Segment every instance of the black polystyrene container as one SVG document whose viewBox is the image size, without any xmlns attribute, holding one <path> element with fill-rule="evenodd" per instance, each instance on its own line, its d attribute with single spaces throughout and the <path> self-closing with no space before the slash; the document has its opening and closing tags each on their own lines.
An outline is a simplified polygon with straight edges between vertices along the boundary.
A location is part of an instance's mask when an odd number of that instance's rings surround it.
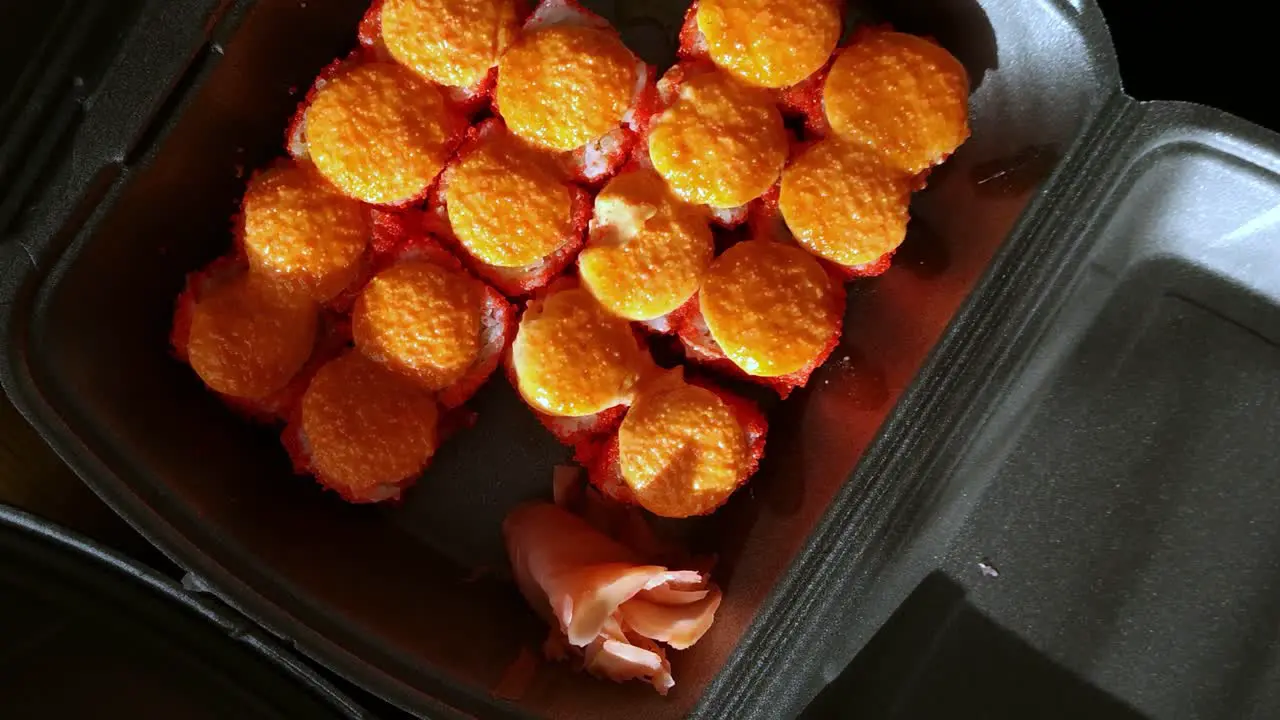
<svg viewBox="0 0 1280 720">
<path fill-rule="evenodd" d="M 1193 683 L 1150 683 L 1122 671 L 1141 643 L 1122 635 L 1128 618 L 1152 615 L 1135 597 L 1137 561 L 1108 563 L 1107 551 L 1129 531 L 1113 512 L 1183 486 L 1188 504 L 1219 496 L 1197 483 L 1227 462 L 1246 462 L 1233 477 L 1275 478 L 1276 406 L 1255 401 L 1229 426 L 1208 420 L 1182 428 L 1188 436 L 1217 438 L 1192 457 L 1153 469 L 1140 462 L 1187 446 L 1187 436 L 1144 436 L 1142 423 L 1236 407 L 1251 392 L 1275 393 L 1276 355 L 1227 331 L 1228 326 L 1275 342 L 1280 270 L 1269 220 L 1249 221 L 1279 190 L 1274 136 L 1206 109 L 1136 103 L 1122 94 L 1106 28 L 1092 0 L 881 0 L 860 5 L 863 15 L 936 37 L 971 73 L 973 137 L 916 198 L 909 237 L 886 276 L 851 285 L 846 336 L 830 364 L 773 415 L 769 452 L 761 474 L 712 519 L 693 526 L 692 543 L 718 554 L 726 600 L 707 639 L 673 659 L 678 686 L 665 700 L 644 687 L 616 686 L 547 665 L 519 703 L 497 700 L 489 691 L 522 648 L 535 648 L 546 631 L 498 573 L 505 563 L 498 527 L 516 502 L 548 494 L 551 466 L 567 458 L 499 378 L 475 400 L 481 424 L 451 441 L 401 507 L 349 507 L 294 476 L 273 435 L 248 427 L 222 407 L 166 350 L 171 308 L 186 273 L 221 253 L 247 173 L 280 153 L 285 122 L 318 69 L 352 47 L 364 0 L 178 0 L 146 4 L 100 86 L 90 92 L 9 229 L 0 321 L 5 343 L 0 378 L 15 403 L 95 490 L 190 573 L 188 585 L 213 594 L 317 661 L 413 713 L 436 716 L 599 718 L 772 717 L 795 713 L 847 664 L 926 578 L 944 574 L 981 609 L 1052 659 L 1146 711 L 1208 706 Z M 685 2 L 591 1 L 650 62 L 670 63 Z M 1193 538 L 1280 510 L 1280 496 L 1272 488 L 1213 517 L 1221 526 L 1163 524 L 1184 506 L 1168 500 L 1137 531 L 1151 543 L 1173 531 Z M 1235 582 L 1280 598 L 1280 576 L 1252 566 L 1218 578 L 1220 595 Z M 1102 596 L 1115 635 L 1072 640 Z M 1160 300 L 1177 286 L 1206 311 L 1188 320 Z M 1231 362 L 1187 351 L 1238 353 L 1262 390 L 1246 391 Z M 1271 563 L 1280 555 L 1280 536 L 1269 530 L 1248 545 Z M 1180 652 L 1231 656 L 1227 635 L 1203 634 L 1221 646 L 1178 645 Z M 1246 635 L 1280 619 L 1275 603 L 1255 607 Z M 1179 360 L 1215 369 L 1212 393 Z M 1173 605 L 1184 609 L 1220 599 L 1201 590 Z M 1236 223 L 1235 244 L 1198 235 Z M 1222 201 L 1204 204 L 1197 183 L 1211 184 Z M 1170 702 L 1156 686 L 1183 693 Z"/>
<path fill-rule="evenodd" d="M 176 582 L 34 516 L 0 505 L 0 664 L 0 694 L 6 719 L 97 717 L 286 720 L 303 717 L 334 720 L 370 717 L 336 688 L 235 613 L 189 595 Z"/>
</svg>

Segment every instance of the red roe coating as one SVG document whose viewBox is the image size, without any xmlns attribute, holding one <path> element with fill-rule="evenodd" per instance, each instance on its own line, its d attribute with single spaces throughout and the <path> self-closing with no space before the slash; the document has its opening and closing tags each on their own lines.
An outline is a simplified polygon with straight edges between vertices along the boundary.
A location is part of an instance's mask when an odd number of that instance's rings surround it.
<svg viewBox="0 0 1280 720">
<path fill-rule="evenodd" d="M 432 395 L 411 381 L 352 350 L 325 364 L 314 376 L 291 426 L 286 431 L 285 443 L 295 456 L 295 463 L 314 475 L 321 484 L 351 502 L 367 503 L 398 499 L 403 488 L 412 483 L 427 465 L 439 444 L 439 409 Z"/>
<path fill-rule="evenodd" d="M 795 239 L 786 225 L 779 207 L 781 184 L 779 183 L 750 205 L 748 212 L 748 233 L 750 237 L 795 244 Z M 896 249 L 884 254 L 872 262 L 851 266 L 840 265 L 820 257 L 815 257 L 833 277 L 843 282 L 882 275 L 890 269 Z M 791 158 L 795 157 L 816 143 L 793 143 Z"/>
<path fill-rule="evenodd" d="M 843 2 L 836 0 L 814 0 L 798 3 L 787 0 L 697 0 L 689 10 L 680 34 L 680 54 L 683 59 L 709 59 L 744 83 L 771 88 L 785 88 L 799 83 L 822 67 L 835 48 L 842 31 Z"/>
<path fill-rule="evenodd" d="M 317 334 L 317 308 L 309 298 L 283 293 L 269 281 L 245 273 L 204 288 L 180 303 L 177 325 L 186 327 L 187 337 L 181 352 L 208 387 L 221 394 L 251 400 L 265 398 L 285 388 L 311 355 Z"/>
<path fill-rule="evenodd" d="M 619 73 L 623 65 L 618 33 L 606 20 L 586 9 L 575 0 L 543 0 L 527 20 L 523 31 L 526 38 L 549 31 L 540 43 L 557 47 L 561 44 L 550 39 L 578 36 L 600 46 L 590 53 L 592 69 L 575 73 L 566 71 L 575 64 L 569 60 L 544 74 L 562 87 L 553 92 L 537 91 L 556 96 L 556 101 L 540 109 L 527 107 L 526 97 L 538 75 L 530 73 L 534 65 L 551 62 L 544 52 L 533 52 L 530 48 L 514 50 L 508 62 L 512 67 L 505 84 L 509 90 L 504 101 L 502 88 L 495 89 L 493 109 L 522 133 L 547 137 L 536 141 L 563 152 L 563 161 L 572 180 L 587 186 L 596 186 L 604 182 L 621 168 L 632 154 L 657 108 L 656 71 L 629 53 L 632 83 L 625 91 L 621 83 L 611 90 L 612 83 L 602 80 L 586 81 L 586 76 L 604 73 L 611 67 Z M 601 102 L 609 97 L 608 107 L 623 108 L 620 118 L 615 117 L 606 125 L 603 120 L 588 120 L 592 109 L 602 107 Z M 580 96 L 593 102 L 565 102 L 562 98 Z M 566 113 L 583 117 L 566 123 L 560 116 Z M 613 63 L 602 63 L 603 57 L 618 55 Z M 528 57 L 514 58 L 522 53 Z"/>
<path fill-rule="evenodd" d="M 437 87 L 424 82 L 410 71 L 391 62 L 372 62 L 358 55 L 346 61 L 336 62 L 320 74 L 294 119 L 288 135 L 289 152 L 295 157 L 311 159 L 322 175 L 346 195 L 370 204 L 404 208 L 423 198 L 466 131 L 466 117 Z"/>
<path fill-rule="evenodd" d="M 419 17 L 422 6 L 431 4 L 426 0 L 411 0 L 397 8 L 402 17 L 398 32 L 400 44 L 409 46 L 394 54 L 383 36 L 383 10 L 387 0 L 375 0 L 359 24 L 358 37 L 364 52 L 377 60 L 400 62 L 420 73 L 428 81 L 438 82 L 427 73 L 443 72 L 450 75 L 461 70 L 472 77 L 442 77 L 437 81 L 444 87 L 447 97 L 463 112 L 470 115 L 488 108 L 497 77 L 496 57 L 511 41 L 528 13 L 527 4 L 521 0 L 450 0 L 451 12 Z M 491 62 L 483 73 L 478 72 L 479 55 L 487 54 L 472 42 L 475 38 L 468 32 L 454 41 L 448 38 L 432 43 L 416 44 L 416 39 L 425 35 L 411 27 L 416 23 L 436 25 L 476 13 L 483 14 L 493 13 L 493 22 L 483 26 L 491 27 L 498 52 L 492 55 Z M 451 68 L 446 56 L 460 51 L 471 58 L 465 65 Z M 425 36 L 439 38 L 449 33 L 429 33 Z"/>
<path fill-rule="evenodd" d="M 464 262 L 468 269 L 509 297 L 517 298 L 530 295 L 546 286 L 573 263 L 586 241 L 586 233 L 592 213 L 592 201 L 589 193 L 566 178 L 560 180 L 568 196 L 567 215 L 564 219 L 564 241 L 550 254 L 531 264 L 520 267 L 504 267 L 492 264 L 473 254 L 459 238 L 450 220 L 451 214 L 448 201 L 451 177 L 455 168 L 481 150 L 484 145 L 497 135 L 506 132 L 499 120 L 488 120 L 470 130 L 464 143 L 429 195 L 429 211 L 423 220 L 423 229 L 449 246 Z M 493 211 L 496 216 L 509 211 L 519 202 L 496 202 Z M 500 195 L 494 192 L 494 200 L 501 200 Z M 512 223 L 519 223 L 521 218 L 513 218 Z M 495 190 L 500 183 L 494 182 Z"/>
<path fill-rule="evenodd" d="M 322 363 L 350 344 L 349 324 L 344 316 L 324 309 L 319 314 L 314 350 L 303 366 L 283 388 L 261 398 L 240 398 L 215 392 L 221 401 L 238 414 L 253 422 L 269 425 L 285 422 L 300 401 L 312 374 Z M 243 260 L 233 257 L 225 257 L 215 261 L 205 268 L 189 275 L 185 288 L 176 301 L 171 340 L 174 357 L 188 364 L 188 343 L 191 331 L 191 324 L 197 300 L 211 289 L 243 275 L 245 271 Z"/>
<path fill-rule="evenodd" d="M 711 334 L 699 305 L 694 305 L 677 320 L 676 333 L 683 347 L 688 361 L 708 368 L 724 375 L 747 380 L 772 389 L 783 399 L 787 398 L 794 390 L 805 386 L 813 372 L 826 362 L 839 344 L 841 334 L 839 326 L 812 360 L 803 367 L 787 375 L 771 377 L 762 377 L 749 374 L 731 360 L 727 356 Z M 842 283 L 834 282 L 835 290 L 834 301 L 843 309 L 846 298 Z"/>
<path fill-rule="evenodd" d="M 917 36 L 876 28 L 863 31 L 836 55 L 824 85 L 823 102 L 830 131 L 841 139 L 873 150 L 890 166 L 908 175 L 917 175 L 948 158 L 969 136 L 968 113 L 969 80 L 965 69 L 955 57 L 933 41 Z"/>
<path fill-rule="evenodd" d="M 359 273 L 371 232 L 367 209 L 359 202 L 341 195 L 308 164 L 281 160 L 251 179 L 244 195 L 240 217 L 241 243 L 252 272 L 271 278 L 287 291 L 300 293 L 319 302 L 329 301 L 349 288 Z"/>
<path fill-rule="evenodd" d="M 717 509 L 756 472 L 765 452 L 768 424 L 765 415 L 754 403 L 704 378 L 693 377 L 687 380 L 687 384 L 713 394 L 728 410 L 741 428 L 745 442 L 745 456 L 735 475 L 736 483 L 704 497 L 668 498 L 652 507 L 638 495 L 627 478 L 622 453 L 621 432 L 615 432 L 606 439 L 598 441 L 595 446 L 581 449 L 578 456 L 586 460 L 590 482 L 606 497 L 625 504 L 639 504 L 658 514 L 673 517 L 684 517 L 709 514 Z"/>
<path fill-rule="evenodd" d="M 646 146 L 649 162 L 667 181 L 675 193 L 686 201 L 719 209 L 730 209 L 744 206 L 762 194 L 777 181 L 787 157 L 789 137 L 774 98 L 769 91 L 742 85 L 714 66 L 704 63 L 678 65 L 665 74 L 658 87 L 664 108 L 650 125 Z"/>
</svg>

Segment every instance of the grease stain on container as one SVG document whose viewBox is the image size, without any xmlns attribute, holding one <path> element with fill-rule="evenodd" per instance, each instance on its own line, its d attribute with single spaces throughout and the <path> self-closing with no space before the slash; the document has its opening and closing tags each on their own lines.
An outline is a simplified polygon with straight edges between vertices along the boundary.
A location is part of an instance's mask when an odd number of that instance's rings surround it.
<svg viewBox="0 0 1280 720">
<path fill-rule="evenodd" d="M 812 385 L 823 389 L 824 400 L 837 402 L 842 409 L 869 412 L 883 408 L 889 402 L 890 396 L 884 372 L 876 365 L 868 360 L 863 352 L 855 348 L 838 348 L 829 361 L 815 372 Z"/>
<path fill-rule="evenodd" d="M 970 171 L 970 178 L 979 197 L 1005 198 L 1018 197 L 1031 191 L 1045 179 L 1060 162 L 1062 154 L 1054 145 L 1031 145 L 1010 155 L 997 158 L 977 164 Z"/>
</svg>

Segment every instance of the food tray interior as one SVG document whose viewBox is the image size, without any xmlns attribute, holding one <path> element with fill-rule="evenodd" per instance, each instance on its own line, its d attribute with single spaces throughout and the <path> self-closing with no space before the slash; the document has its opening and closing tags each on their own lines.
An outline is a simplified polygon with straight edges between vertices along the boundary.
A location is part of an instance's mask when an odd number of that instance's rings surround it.
<svg viewBox="0 0 1280 720">
<path fill-rule="evenodd" d="M 467 712 L 522 712 L 559 717 L 680 717 L 694 706 L 810 533 L 1039 186 L 1108 98 L 1119 94 L 1109 39 L 1092 3 L 1056 0 L 874 2 L 858 7 L 867 16 L 935 37 L 964 62 L 972 77 L 972 138 L 915 200 L 909 237 L 887 275 L 851 285 L 845 340 L 807 389 L 774 410 L 768 456 L 760 474 L 717 515 L 688 526 L 690 543 L 720 556 L 717 577 L 727 594 L 713 630 L 701 644 L 673 659 L 677 686 L 666 700 L 643 688 L 615 686 L 547 665 L 520 703 L 499 703 L 487 693 L 522 648 L 536 648 L 546 631 L 502 576 L 505 565 L 499 530 L 505 512 L 520 501 L 549 494 L 551 467 L 568 457 L 498 377 L 474 401 L 481 421 L 446 445 L 424 478 L 398 507 L 350 507 L 293 474 L 275 436 L 240 421 L 206 392 L 192 372 L 167 354 L 170 313 L 184 275 L 226 250 L 232 216 L 249 171 L 281 153 L 285 123 L 316 72 L 352 47 L 363 0 L 262 0 L 235 4 L 233 34 L 194 53 L 192 83 L 176 83 L 175 119 L 148 161 L 130 169 L 121 189 L 55 265 L 27 313 L 24 363 L 41 401 L 58 416 L 62 452 L 94 459 L 90 482 L 139 527 L 227 600 L 318 659 L 374 691 L 423 714 L 447 706 Z M 629 43 L 650 62 L 670 63 L 685 2 L 618 2 L 584 3 L 616 23 Z"/>
</svg>

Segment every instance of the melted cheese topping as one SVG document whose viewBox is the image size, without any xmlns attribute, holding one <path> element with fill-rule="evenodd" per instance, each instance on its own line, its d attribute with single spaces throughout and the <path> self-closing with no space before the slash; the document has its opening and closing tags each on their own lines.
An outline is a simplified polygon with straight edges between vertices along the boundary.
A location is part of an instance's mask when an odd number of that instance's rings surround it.
<svg viewBox="0 0 1280 720">
<path fill-rule="evenodd" d="M 576 288 L 552 293 L 539 307 L 531 306 L 523 316 L 513 346 L 512 360 L 519 391 L 528 403 L 538 410 L 554 416 L 577 417 L 592 415 L 628 401 L 644 367 L 643 353 L 627 322 L 608 313 L 586 290 Z"/>
<path fill-rule="evenodd" d="M 283 285 L 322 302 L 332 299 L 354 282 L 371 232 L 362 205 L 337 193 L 321 178 L 309 169 L 287 162 L 257 176 L 250 182 L 243 201 L 244 234 L 243 243 L 250 266 L 256 272 L 273 277 Z"/>
<path fill-rule="evenodd" d="M 969 137 L 968 114 L 968 78 L 964 67 L 944 49 L 922 38 L 895 32 L 873 32 L 842 52 L 833 65 L 824 88 L 824 102 L 828 121 L 837 135 L 880 152 L 894 166 L 909 174 L 916 174 L 943 160 Z"/>
<path fill-rule="evenodd" d="M 285 387 L 310 357 L 316 337 L 317 313 L 314 304 L 301 296 L 281 294 L 277 288 L 250 275 L 244 275 L 205 294 L 194 306 L 187 351 L 191 366 L 206 384 L 217 392 L 238 398 L 261 399 Z"/>
<path fill-rule="evenodd" d="M 583 285 L 611 312 L 628 320 L 645 321 L 661 317 L 677 309 L 694 295 L 714 255 L 714 241 L 706 211 L 680 201 L 672 195 L 660 176 L 650 170 L 638 170 L 619 175 L 609 182 L 596 198 L 591 243 L 579 258 L 579 272 Z"/>
<path fill-rule="evenodd" d="M 573 236 L 572 195 L 552 158 L 528 147 L 505 133 L 499 132 L 482 139 L 474 150 L 465 154 L 447 173 L 445 196 L 450 224 L 457 238 L 473 256 L 488 264 L 503 267 L 523 267 L 536 263 L 551 254 Z"/>
<path fill-rule="evenodd" d="M 427 80 L 446 86 L 471 87 L 483 80 L 502 52 L 515 38 L 519 30 L 515 0 L 385 0 L 380 17 L 383 43 L 393 58 Z"/>
<path fill-rule="evenodd" d="M 799 83 L 824 65 L 839 41 L 842 30 L 841 15 L 837 0 L 700 0 L 696 18 L 698 27 L 705 37 L 710 56 L 715 63 L 742 81 L 769 88 L 783 88 Z"/>
<path fill-rule="evenodd" d="M 513 44 L 500 59 L 496 98 L 501 113 L 511 130 L 521 138 L 546 148 L 561 151 L 575 150 L 601 137 L 618 127 L 635 98 L 640 63 L 614 34 L 601 29 L 570 25 L 554 25 L 534 31 Z"/>
<path fill-rule="evenodd" d="M 354 339 L 359 349 L 367 355 L 416 380 L 427 390 L 441 390 L 459 381 L 475 363 L 480 354 L 484 297 L 484 288 L 479 282 L 460 272 L 422 261 L 407 261 L 380 273 L 372 279 L 358 299 L 352 317 Z"/>
<path fill-rule="evenodd" d="M 424 468 L 436 449 L 438 409 L 433 397 L 411 381 L 352 350 L 322 367 L 312 380 L 302 400 L 301 425 L 312 465 L 322 481 L 354 497 L 369 497 L 378 486 L 399 483 L 416 475 Z"/>
<path fill-rule="evenodd" d="M 744 429 L 726 403 L 709 390 L 684 383 L 677 375 L 675 379 L 656 382 L 642 390 L 619 430 L 619 460 L 623 478 L 642 507 L 660 516 L 678 518 L 706 514 L 721 506 L 745 479 L 750 460 L 749 446 Z"/>
<path fill-rule="evenodd" d="M 723 73 L 711 72 L 688 77 L 680 84 L 678 97 L 671 107 L 660 115 L 650 133 L 649 152 L 654 166 L 680 197 L 690 202 L 718 208 L 738 207 L 763 194 L 777 179 L 786 160 L 788 141 L 782 118 L 772 99 L 765 91 L 740 85 Z"/>
<path fill-rule="evenodd" d="M 906 234 L 911 187 L 909 177 L 887 167 L 878 155 L 866 149 L 831 138 L 808 149 L 784 171 L 779 205 L 784 219 L 798 242 L 816 255 L 846 266 L 854 266 L 875 261 L 901 244 Z"/>
<path fill-rule="evenodd" d="M 711 334 L 728 358 L 749 374 L 762 377 L 784 376 L 809 367 L 822 353 L 838 333 L 842 307 L 838 307 L 838 294 L 832 281 L 817 261 L 800 248 L 767 241 L 747 241 L 731 247 L 712 264 L 700 292 L 700 308 Z"/>
<path fill-rule="evenodd" d="M 374 204 L 399 204 L 422 195 L 447 161 L 453 141 L 462 128 L 462 120 L 452 112 L 439 88 L 417 78 L 412 72 L 392 63 L 375 63 L 354 67 L 323 83 L 306 111 L 305 130 L 309 153 L 320 172 L 342 192 L 357 199 Z"/>
</svg>

